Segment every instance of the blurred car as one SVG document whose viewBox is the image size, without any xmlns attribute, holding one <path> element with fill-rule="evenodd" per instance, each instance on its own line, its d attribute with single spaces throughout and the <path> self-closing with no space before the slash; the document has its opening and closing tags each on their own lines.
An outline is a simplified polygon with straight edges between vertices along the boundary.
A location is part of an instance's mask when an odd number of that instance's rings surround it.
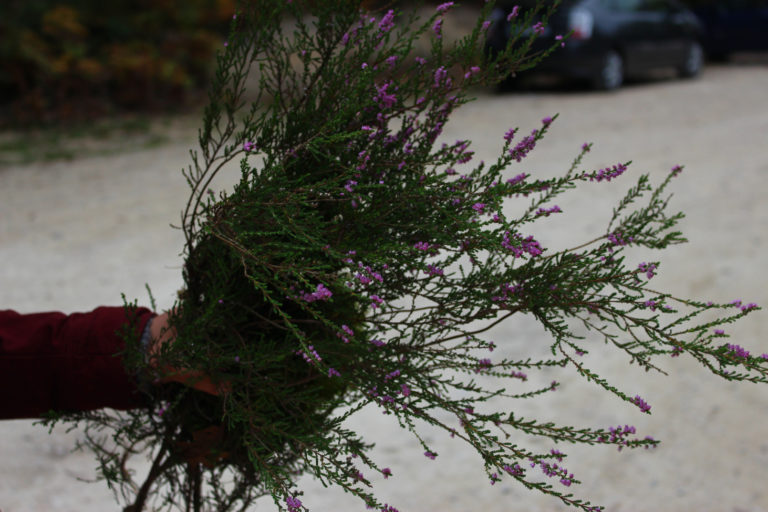
<svg viewBox="0 0 768 512">
<path fill-rule="evenodd" d="M 704 55 L 701 43 L 702 27 L 698 19 L 690 10 L 673 0 L 563 0 L 544 28 L 540 28 L 531 51 L 543 51 L 559 43 L 557 37 L 571 34 L 562 47 L 557 47 L 554 52 L 536 65 L 533 72 L 555 74 L 569 78 L 588 79 L 597 89 L 610 90 L 620 87 L 627 77 L 642 75 L 659 68 L 675 68 L 681 77 L 693 77 L 698 75 L 703 65 Z M 509 22 L 508 17 L 514 7 L 512 2 L 494 10 L 486 41 L 487 50 L 493 54 L 504 48 L 515 30 L 519 30 L 519 21 L 535 4 L 535 0 L 520 0 L 518 15 Z M 521 33 L 523 37 L 529 35 L 530 28 Z M 538 20 L 535 16 L 531 24 L 535 24 Z"/>
<path fill-rule="evenodd" d="M 732 54 L 740 52 L 768 51 L 768 0 L 713 0 L 708 2 L 698 3 L 692 9 L 702 23 L 704 30 L 702 42 L 706 55 L 715 60 L 725 60 Z"/>
</svg>

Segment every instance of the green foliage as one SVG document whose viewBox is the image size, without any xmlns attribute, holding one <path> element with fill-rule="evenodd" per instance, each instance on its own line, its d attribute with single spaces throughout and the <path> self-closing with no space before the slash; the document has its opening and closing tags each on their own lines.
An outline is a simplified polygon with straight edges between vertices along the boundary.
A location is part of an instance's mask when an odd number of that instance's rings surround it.
<svg viewBox="0 0 768 512">
<path fill-rule="evenodd" d="M 0 31 L 5 35 L 0 42 L 0 105 L 7 123 L 24 125 L 43 122 L 82 120 L 109 113 L 114 110 L 139 109 L 165 110 L 180 105 L 208 82 L 215 49 L 222 45 L 228 22 L 234 11 L 234 0 L 190 0 L 182 5 L 169 1 L 128 1 L 98 2 L 94 0 L 35 1 L 12 1 L 2 9 Z"/>
<path fill-rule="evenodd" d="M 100 412 L 75 415 L 90 431 L 108 427 L 125 456 L 144 451 L 153 457 L 153 468 L 139 487 L 125 471 L 120 450 L 108 450 L 97 437 L 88 437 L 102 464 L 101 475 L 131 503 L 125 510 L 140 511 L 153 496 L 169 507 L 244 509 L 258 496 L 270 494 L 281 509 L 302 510 L 293 482 L 303 472 L 356 495 L 373 508 L 394 510 L 378 502 L 362 471 L 386 473 L 371 458 L 364 437 L 343 427 L 344 419 L 372 403 L 420 441 L 427 457 L 436 457 L 417 425 L 435 426 L 476 448 L 492 481 L 508 477 L 584 510 L 600 510 L 565 491 L 579 480 L 554 463 L 560 452 L 534 453 L 518 444 L 524 433 L 566 443 L 607 444 L 630 448 L 654 446 L 658 441 L 634 437 L 634 429 L 614 430 L 561 426 L 490 409 L 490 399 L 531 399 L 558 388 L 556 381 L 544 388 L 526 388 L 527 372 L 566 366 L 644 412 L 651 410 L 642 398 L 618 389 L 585 365 L 580 325 L 648 370 L 656 370 L 655 358 L 687 354 L 726 379 L 766 382 L 766 361 L 719 342 L 714 326 L 734 321 L 758 308 L 754 305 L 716 304 L 680 299 L 648 287 L 658 262 L 630 268 L 622 255 L 626 245 L 658 250 L 685 240 L 674 229 L 682 214 L 668 214 L 665 190 L 680 168 L 655 187 L 643 175 L 616 208 L 605 232 L 579 247 L 551 253 L 529 233 L 537 219 L 560 212 L 551 201 L 571 189 L 609 186 L 627 170 L 623 163 L 600 171 L 581 168 L 586 145 L 562 176 L 540 181 L 508 170 L 532 151 L 554 120 L 547 118 L 525 138 L 508 131 L 498 161 L 474 163 L 469 141 L 438 145 L 439 136 L 452 111 L 467 102 L 470 86 L 500 81 L 507 73 L 536 63 L 525 55 L 531 40 L 515 40 L 493 60 L 483 54 L 483 23 L 493 5 L 488 3 L 473 32 L 454 46 L 444 47 L 439 28 L 440 11 L 424 22 L 408 19 L 407 13 L 365 13 L 354 0 L 331 0 L 312 4 L 279 2 L 244 4 L 235 21 L 227 49 L 220 54 L 193 164 L 184 172 L 192 191 L 180 223 L 185 235 L 184 287 L 170 320 L 178 337 L 159 354 L 160 365 L 199 370 L 232 388 L 220 398 L 176 385 L 147 385 L 149 407 L 114 417 Z M 487 331 L 515 314 L 532 316 L 551 334 L 551 358 L 491 361 L 487 351 L 518 339 L 488 340 Z M 230 192 L 209 193 L 212 181 L 225 164 L 240 159 L 241 180 Z M 124 360 L 131 370 L 151 373 L 137 340 L 129 338 Z M 259 70 L 258 98 L 249 107 L 244 98 L 244 81 L 252 65 Z M 426 60 L 412 57 L 415 40 L 429 36 L 433 48 Z M 511 201 L 531 201 L 520 216 L 507 217 L 503 206 Z M 696 323 L 695 318 L 705 312 L 721 313 L 718 319 Z M 530 24 L 532 11 L 518 19 L 519 28 Z M 487 387 L 487 377 L 498 379 L 499 388 Z"/>
</svg>

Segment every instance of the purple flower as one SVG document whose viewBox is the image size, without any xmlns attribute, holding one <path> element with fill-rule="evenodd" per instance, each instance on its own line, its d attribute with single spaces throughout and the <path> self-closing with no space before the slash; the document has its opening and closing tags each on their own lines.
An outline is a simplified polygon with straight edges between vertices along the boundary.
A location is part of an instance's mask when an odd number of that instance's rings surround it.
<svg viewBox="0 0 768 512">
<path fill-rule="evenodd" d="M 431 265 L 427 265 L 427 270 L 423 271 L 430 276 L 442 276 L 444 275 L 443 270 L 438 267 Z"/>
<path fill-rule="evenodd" d="M 290 512 L 298 512 L 302 506 L 302 502 L 299 499 L 289 496 L 285 498 L 285 502 Z"/>
<path fill-rule="evenodd" d="M 383 302 L 383 300 L 377 295 L 371 295 L 370 299 L 372 300 L 371 306 L 375 309 L 379 307 Z"/>
<path fill-rule="evenodd" d="M 247 152 L 250 152 L 256 148 L 254 147 L 256 147 L 254 143 L 250 141 L 246 141 L 243 145 L 243 150 Z"/>
<path fill-rule="evenodd" d="M 432 451 L 426 451 L 425 450 L 424 455 L 432 460 L 435 460 L 436 456 L 436 454 L 431 452 Z"/>
<path fill-rule="evenodd" d="M 759 306 L 755 303 L 749 303 L 741 307 L 741 310 L 745 312 L 756 308 Z"/>
<path fill-rule="evenodd" d="M 548 216 L 553 213 L 558 213 L 562 212 L 562 211 L 558 205 L 556 205 L 552 207 L 547 209 L 542 207 L 538 209 L 536 213 L 538 217 L 539 216 Z"/>
<path fill-rule="evenodd" d="M 491 21 L 487 21 L 489 20 L 485 21 L 484 21 L 482 25 L 482 30 L 487 30 L 491 24 Z"/>
<path fill-rule="evenodd" d="M 565 47 L 565 43 L 563 40 L 563 36 L 561 35 L 556 35 L 555 39 L 561 42 L 560 45 L 561 47 Z"/>
<path fill-rule="evenodd" d="M 724 335 L 725 333 L 725 331 L 721 329 L 715 329 L 714 332 L 715 335 Z"/>
<path fill-rule="evenodd" d="M 521 162 L 523 158 L 525 158 L 529 152 L 533 150 L 536 144 L 536 137 L 538 133 L 537 130 L 533 130 L 530 135 L 523 138 L 514 148 L 509 150 L 509 153 L 512 158 L 518 162 Z"/>
<path fill-rule="evenodd" d="M 420 65 L 424 65 L 426 63 L 426 59 L 423 58 L 419 56 L 417 56 L 413 59 Z"/>
<path fill-rule="evenodd" d="M 399 376 L 401 375 L 400 370 L 397 369 L 393 371 L 384 376 L 384 381 L 387 381 Z"/>
<path fill-rule="evenodd" d="M 672 176 L 675 177 L 679 175 L 682 172 L 683 168 L 683 167 L 679 165 L 675 165 L 670 171 Z"/>
<path fill-rule="evenodd" d="M 447 76 L 447 72 L 444 66 L 440 66 L 434 73 L 434 87 L 436 88 L 440 86 Z"/>
<path fill-rule="evenodd" d="M 517 130 L 517 128 L 511 128 L 505 133 L 504 138 L 507 142 L 511 142 Z"/>
<path fill-rule="evenodd" d="M 436 20 L 432 27 L 432 29 L 438 39 L 442 38 L 441 32 L 443 20 L 442 18 Z"/>
<path fill-rule="evenodd" d="M 403 396 L 408 397 L 411 393 L 411 389 L 406 385 L 408 384 L 402 384 L 401 387 L 401 392 Z"/>
<path fill-rule="evenodd" d="M 485 203 L 476 203 L 471 207 L 477 212 L 482 214 L 484 209 L 486 205 Z"/>
<path fill-rule="evenodd" d="M 390 69 L 393 69 L 396 63 L 398 57 L 397 55 L 393 55 L 384 60 L 389 65 Z"/>
<path fill-rule="evenodd" d="M 745 359 L 750 357 L 750 353 L 742 347 L 738 345 L 734 344 L 727 344 L 727 348 L 729 352 L 738 358 L 743 358 Z"/>
<path fill-rule="evenodd" d="M 483 359 L 479 359 L 478 361 L 478 365 L 475 371 L 477 373 L 488 370 L 492 367 L 492 362 L 489 358 L 485 358 Z"/>
<path fill-rule="evenodd" d="M 391 82 L 386 82 L 381 86 L 377 86 L 376 89 L 377 93 L 374 97 L 373 100 L 377 102 L 380 108 L 390 108 L 395 105 L 396 101 L 396 96 L 393 94 L 387 94 L 387 90 L 391 84 Z"/>
<path fill-rule="evenodd" d="M 646 403 L 639 395 L 636 395 L 632 401 L 642 412 L 646 412 L 650 411 L 651 407 L 651 406 Z"/>
<path fill-rule="evenodd" d="M 550 117 L 548 116 L 544 118 L 541 121 L 544 126 L 549 126 L 553 121 L 554 120 Z"/>
<path fill-rule="evenodd" d="M 386 479 L 390 476 L 392 476 L 392 474 L 391 469 L 387 467 L 382 469 L 381 472 L 384 476 L 385 480 Z"/>
<path fill-rule="evenodd" d="M 335 376 L 336 376 L 340 377 L 341 375 L 338 371 L 331 367 L 328 371 L 328 376 L 329 378 Z"/>
<path fill-rule="evenodd" d="M 455 2 L 449 1 L 451 2 L 446 2 L 442 4 L 438 5 L 436 9 L 438 13 L 442 14 L 444 13 L 452 7 L 453 7 L 454 3 Z"/>
<path fill-rule="evenodd" d="M 385 33 L 391 30 L 394 26 L 394 11 L 390 9 L 382 18 L 378 26 L 380 32 Z"/>
<path fill-rule="evenodd" d="M 540 35 L 544 33 L 545 29 L 545 25 L 541 22 L 537 22 L 537 23 L 533 25 L 532 29 L 535 33 Z"/>
<path fill-rule="evenodd" d="M 638 270 L 645 273 L 647 278 L 649 280 L 655 276 L 655 272 L 653 271 L 657 268 L 656 264 L 643 262 L 638 265 Z"/>
<path fill-rule="evenodd" d="M 620 163 L 619 164 L 612 166 L 612 168 L 607 168 L 601 169 L 595 173 L 590 176 L 589 181 L 595 181 L 600 182 L 604 180 L 608 182 L 624 173 L 628 168 L 624 165 Z"/>
<path fill-rule="evenodd" d="M 510 13 L 508 15 L 506 19 L 508 22 L 518 16 L 519 10 L 519 6 L 515 5 L 512 9 Z"/>
<path fill-rule="evenodd" d="M 527 178 L 527 176 L 525 173 L 521 173 L 514 177 L 507 180 L 506 183 L 510 185 L 516 185 L 516 184 L 521 182 Z"/>
</svg>

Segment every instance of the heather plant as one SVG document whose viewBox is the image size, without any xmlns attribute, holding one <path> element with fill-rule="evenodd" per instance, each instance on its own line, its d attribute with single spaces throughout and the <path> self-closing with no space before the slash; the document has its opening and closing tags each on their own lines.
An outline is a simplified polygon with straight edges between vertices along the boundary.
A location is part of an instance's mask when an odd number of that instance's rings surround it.
<svg viewBox="0 0 768 512">
<path fill-rule="evenodd" d="M 542 387 L 530 386 L 527 376 L 543 370 L 572 369 L 599 387 L 650 415 L 649 398 L 618 388 L 587 367 L 583 354 L 615 348 L 646 370 L 659 370 L 657 359 L 688 355 L 724 379 L 766 382 L 768 353 L 758 357 L 728 341 L 722 326 L 759 309 L 755 304 L 723 304 L 678 298 L 649 285 L 661 265 L 655 259 L 633 267 L 625 258 L 625 250 L 662 249 L 685 240 L 675 228 L 683 213 L 668 214 L 666 188 L 683 170 L 677 165 L 657 186 L 641 175 L 610 215 L 605 231 L 575 248 L 553 251 L 538 242 L 533 225 L 544 216 L 564 215 L 555 198 L 577 187 L 596 193 L 628 174 L 628 162 L 600 169 L 583 168 L 582 159 L 592 148 L 586 143 L 562 175 L 544 180 L 516 170 L 557 119 L 553 115 L 523 134 L 513 127 L 498 136 L 500 153 L 494 162 L 476 161 L 469 140 L 440 141 L 451 112 L 468 101 L 470 87 L 499 81 L 510 72 L 534 65 L 543 55 L 527 55 L 530 42 L 556 6 L 510 14 L 514 36 L 505 51 L 491 57 L 482 52 L 492 2 L 487 3 L 473 32 L 450 47 L 442 42 L 442 19 L 454 3 L 439 4 L 430 20 L 422 21 L 394 9 L 367 13 L 356 1 L 242 3 L 218 63 L 192 164 L 183 172 L 192 191 L 180 219 L 185 239 L 184 286 L 169 318 L 177 338 L 150 361 L 130 328 L 126 329 L 126 365 L 151 381 L 166 367 L 193 369 L 224 385 L 218 396 L 175 383 L 146 386 L 147 407 L 123 413 L 91 412 L 58 416 L 85 424 L 87 444 L 98 454 L 101 475 L 134 512 L 147 507 L 245 511 L 259 496 L 270 495 L 280 510 L 309 510 L 294 482 L 303 473 L 360 497 L 368 507 L 391 512 L 397 508 L 377 501 L 369 475 L 394 476 L 392 469 L 378 465 L 363 434 L 349 430 L 344 421 L 370 404 L 417 439 L 427 460 L 440 456 L 422 434 L 428 425 L 472 446 L 483 461 L 490 483 L 509 478 L 588 512 L 602 509 L 570 493 L 579 478 L 564 466 L 558 443 L 608 444 L 623 449 L 654 447 L 658 442 L 629 426 L 601 428 L 556 425 L 498 408 L 498 404 L 539 397 L 558 388 L 557 381 Z M 514 315 L 535 318 L 551 336 L 550 357 L 511 359 L 494 357 L 494 347 L 521 341 L 488 336 L 492 329 Z M 230 162 L 239 162 L 240 180 L 231 190 L 213 192 L 215 176 Z M 135 454 L 146 454 L 153 463 L 142 484 L 136 483 L 125 462 Z M 553 447 L 539 453 L 523 446 L 529 436 L 549 438 Z M 254 101 L 244 100 L 250 68 L 259 70 Z M 432 40 L 430 55 L 413 55 L 414 42 L 423 36 Z M 509 203 L 528 205 L 517 216 L 507 215 Z M 605 341 L 605 348 L 588 348 L 587 338 Z"/>
</svg>

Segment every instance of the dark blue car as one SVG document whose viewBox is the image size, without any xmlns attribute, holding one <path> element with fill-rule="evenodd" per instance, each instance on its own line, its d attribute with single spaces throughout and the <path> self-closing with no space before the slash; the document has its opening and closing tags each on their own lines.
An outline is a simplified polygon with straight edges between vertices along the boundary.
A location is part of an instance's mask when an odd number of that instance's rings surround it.
<svg viewBox="0 0 768 512">
<path fill-rule="evenodd" d="M 533 72 L 544 73 L 589 80 L 597 89 L 611 90 L 621 86 L 626 77 L 642 75 L 659 68 L 674 68 L 682 77 L 693 77 L 699 73 L 703 64 L 703 49 L 700 41 L 702 30 L 700 22 L 692 12 L 673 0 L 564 0 L 548 21 L 546 28 L 539 30 L 533 47 L 533 51 L 542 51 L 558 43 L 558 37 L 571 33 L 563 48 L 558 46 L 555 51 L 534 68 Z M 531 0 L 522 0 L 495 9 L 487 39 L 488 50 L 492 53 L 500 50 L 520 27 L 517 23 L 535 3 Z M 517 17 L 507 20 L 515 5 L 519 5 Z"/>
<path fill-rule="evenodd" d="M 708 2 L 701 2 L 693 8 L 694 13 L 698 16 L 704 27 L 704 33 L 702 41 L 706 54 L 711 58 L 717 60 L 726 60 L 731 54 L 743 52 L 768 51 L 768 0 L 715 0 Z"/>
</svg>

